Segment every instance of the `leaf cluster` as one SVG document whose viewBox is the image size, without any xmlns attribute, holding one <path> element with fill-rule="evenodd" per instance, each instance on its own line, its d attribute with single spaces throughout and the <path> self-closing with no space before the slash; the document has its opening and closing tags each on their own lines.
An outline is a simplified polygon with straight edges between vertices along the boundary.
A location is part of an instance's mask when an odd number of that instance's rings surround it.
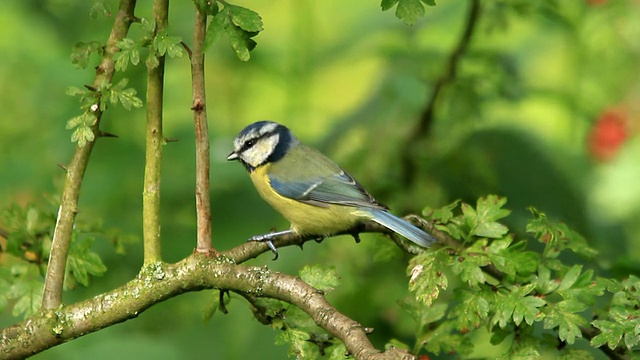
<svg viewBox="0 0 640 360">
<path fill-rule="evenodd" d="M 2 232 L 0 239 L 0 313 L 11 307 L 13 316 L 21 316 L 28 317 L 40 310 L 46 270 L 48 262 L 56 219 L 55 212 L 51 210 L 51 206 L 39 206 L 31 204 L 24 207 L 14 204 L 0 212 L 0 221 Z M 122 253 L 126 243 L 133 241 L 132 237 L 123 235 L 115 230 L 108 232 L 103 231 L 101 224 L 77 223 L 73 231 L 66 269 L 64 288 L 68 290 L 75 288 L 78 284 L 88 287 L 91 276 L 99 276 L 105 273 L 107 269 L 99 256 L 92 248 L 96 239 L 107 239 L 113 244 L 117 252 Z"/>
<path fill-rule="evenodd" d="M 303 311 L 299 308 L 283 301 L 266 298 L 254 298 L 247 295 L 246 297 L 251 303 L 251 307 L 254 314 L 261 322 L 272 327 L 272 329 L 280 331 L 276 338 L 276 345 L 289 345 L 289 355 L 296 358 L 307 359 L 314 359 L 325 355 L 330 359 L 344 359 L 346 350 L 344 344 L 323 329 L 317 326 L 313 320 Z M 315 288 L 320 292 L 327 294 L 340 285 L 340 279 L 334 267 L 324 269 L 319 266 L 306 266 L 299 271 L 299 277 L 305 282 Z M 216 291 L 216 299 L 210 308 L 205 311 L 205 319 L 208 320 L 219 309 L 225 312 L 226 303 L 223 297 Z"/>
<path fill-rule="evenodd" d="M 638 279 L 634 277 L 621 281 L 595 276 L 595 269 L 587 269 L 582 264 L 571 264 L 563 260 L 565 254 L 574 253 L 589 259 L 597 254 L 580 235 L 563 224 L 549 220 L 544 214 L 534 209 L 525 230 L 545 247 L 541 253 L 528 250 L 528 240 L 518 240 L 500 220 L 509 215 L 509 211 L 503 208 L 507 199 L 491 195 L 478 200 L 475 207 L 458 201 L 438 209 L 425 209 L 424 214 L 434 221 L 436 228 L 459 241 L 460 246 L 446 246 L 417 255 L 410 261 L 407 272 L 410 277 L 409 288 L 415 296 L 402 305 L 416 322 L 416 343 L 413 347 L 414 352 L 449 353 L 453 352 L 468 355 L 474 351 L 471 340 L 473 332 L 484 331 L 492 334 L 491 343 L 505 350 L 504 356 L 539 355 L 545 351 L 558 351 L 564 356 L 575 356 L 575 350 L 562 344 L 572 345 L 578 340 L 586 337 L 595 348 L 605 345 L 612 349 L 623 347 L 627 350 L 636 350 L 640 334 L 638 315 Z M 607 304 L 595 303 L 606 293 L 611 301 Z"/>
<path fill-rule="evenodd" d="M 207 49 L 224 35 L 227 39 L 229 44 L 240 61 L 249 61 L 251 52 L 257 44 L 253 38 L 263 30 L 263 23 L 261 18 L 255 11 L 239 6 L 230 4 L 224 1 L 198 1 L 196 3 L 201 11 L 205 13 L 212 18 L 207 28 L 204 48 Z"/>
</svg>

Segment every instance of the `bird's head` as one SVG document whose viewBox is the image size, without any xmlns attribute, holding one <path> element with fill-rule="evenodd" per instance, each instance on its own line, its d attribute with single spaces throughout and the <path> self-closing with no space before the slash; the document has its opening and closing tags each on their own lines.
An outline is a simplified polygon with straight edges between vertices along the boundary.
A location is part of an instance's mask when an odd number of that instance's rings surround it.
<svg viewBox="0 0 640 360">
<path fill-rule="evenodd" d="M 250 172 L 267 163 L 279 161 L 285 155 L 291 146 L 298 142 L 297 138 L 293 135 L 287 127 L 271 121 L 259 121 L 249 125 L 242 130 L 236 137 L 233 144 L 233 151 L 228 155 L 227 160 L 239 160 Z"/>
</svg>

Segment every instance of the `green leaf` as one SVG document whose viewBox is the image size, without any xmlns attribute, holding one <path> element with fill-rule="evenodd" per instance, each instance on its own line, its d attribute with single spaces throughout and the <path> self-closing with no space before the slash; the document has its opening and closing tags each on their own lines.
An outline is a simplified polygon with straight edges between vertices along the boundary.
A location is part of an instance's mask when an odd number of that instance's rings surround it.
<svg viewBox="0 0 640 360">
<path fill-rule="evenodd" d="M 203 47 L 205 51 L 212 45 L 225 33 L 225 28 L 230 25 L 229 13 L 229 9 L 225 8 L 214 16 L 208 26 L 206 31 L 206 35 Z"/>
<path fill-rule="evenodd" d="M 111 12 L 105 0 L 92 0 L 92 3 L 89 14 L 91 19 L 95 19 L 99 16 L 109 17 L 111 16 Z"/>
<path fill-rule="evenodd" d="M 630 350 L 640 342 L 640 310 L 633 308 L 627 308 L 620 306 L 613 306 L 606 315 L 606 319 L 598 319 L 591 322 L 593 326 L 600 330 L 600 334 L 593 338 L 591 341 L 592 346 L 601 346 L 605 344 L 611 349 L 615 349 L 622 344 Z"/>
<path fill-rule="evenodd" d="M 141 46 L 131 39 L 127 38 L 123 38 L 122 40 L 118 41 L 117 45 L 122 50 L 114 55 L 115 65 L 115 69 L 119 71 L 125 71 L 127 68 L 130 61 L 134 65 L 138 65 L 140 60 L 139 46 Z"/>
<path fill-rule="evenodd" d="M 530 220 L 526 226 L 526 231 L 535 235 L 540 242 L 545 244 L 545 248 L 542 255 L 547 258 L 557 258 L 562 251 L 569 249 L 578 254 L 591 258 L 598 254 L 597 251 L 589 247 L 585 239 L 580 235 L 562 223 L 556 223 L 548 219 L 545 214 L 538 211 L 534 208 L 528 208 L 536 218 Z"/>
<path fill-rule="evenodd" d="M 464 333 L 481 326 L 488 317 L 494 297 L 494 293 L 488 288 L 483 286 L 479 291 L 472 291 L 464 289 L 456 289 L 456 298 L 461 301 L 453 308 L 448 317 L 449 319 L 453 319 L 454 324 L 458 330 Z"/>
<path fill-rule="evenodd" d="M 385 345 L 385 350 L 394 349 L 392 348 L 399 349 L 410 350 L 410 349 L 409 345 L 397 339 L 394 338 L 388 341 Z"/>
<path fill-rule="evenodd" d="M 97 42 L 93 41 L 88 43 L 80 42 L 76 43 L 72 49 L 71 58 L 71 62 L 77 67 L 75 68 L 83 69 L 87 67 L 89 62 L 90 56 L 95 53 L 101 56 L 103 53 L 103 48 L 101 44 Z"/>
<path fill-rule="evenodd" d="M 477 201 L 476 212 L 477 214 L 471 234 L 482 237 L 495 238 L 500 238 L 505 235 L 508 231 L 507 227 L 496 221 L 509 215 L 510 211 L 502 208 L 506 203 L 506 198 L 494 195 L 490 195 L 485 198 L 481 198 Z"/>
<path fill-rule="evenodd" d="M 91 251 L 94 239 L 89 237 L 77 239 L 78 235 L 75 233 L 72 237 L 72 242 L 67 260 L 67 273 L 72 274 L 74 279 L 84 286 L 89 286 L 89 275 L 98 276 L 102 275 L 106 272 L 106 268 L 97 253 Z"/>
<path fill-rule="evenodd" d="M 86 143 L 94 140 L 95 138 L 93 131 L 89 127 L 85 126 L 78 126 L 73 132 L 71 136 L 71 142 L 77 142 L 79 147 L 85 147 Z"/>
<path fill-rule="evenodd" d="M 451 268 L 454 273 L 459 275 L 461 281 L 467 282 L 470 287 L 477 287 L 478 284 L 484 284 L 487 280 L 485 274 L 482 270 L 482 267 L 490 264 L 489 256 L 482 249 L 486 247 L 487 241 L 485 240 L 481 240 L 476 242 L 459 254 L 453 262 Z"/>
<path fill-rule="evenodd" d="M 241 61 L 248 61 L 250 58 L 250 51 L 254 49 L 257 43 L 251 39 L 251 34 L 244 31 L 238 27 L 234 26 L 228 26 L 225 30 L 230 44 L 237 56 Z"/>
<path fill-rule="evenodd" d="M 558 360 L 590 360 L 594 359 L 593 355 L 587 350 L 576 349 L 570 348 L 565 348 L 564 353 L 558 357 Z"/>
<path fill-rule="evenodd" d="M 251 38 L 257 35 L 262 29 L 262 21 L 258 14 L 248 9 L 232 5 L 226 5 L 223 9 L 214 16 L 207 29 L 204 47 L 206 49 L 218 40 L 222 34 L 226 34 L 229 43 L 239 59 L 247 62 L 250 58 L 250 51 L 254 49 L 257 43 Z"/>
<path fill-rule="evenodd" d="M 302 280 L 313 287 L 326 293 L 333 291 L 335 287 L 339 286 L 340 280 L 335 267 L 331 267 L 328 269 L 323 269 L 318 266 L 306 266 L 300 270 L 299 275 Z"/>
<path fill-rule="evenodd" d="M 331 360 L 343 360 L 345 359 L 345 355 L 347 351 L 345 344 L 338 340 L 335 344 L 330 347 L 329 347 L 328 351 L 326 350 L 324 351 L 328 353 L 328 359 Z"/>
<path fill-rule="evenodd" d="M 577 313 L 585 310 L 589 307 L 582 303 L 574 300 L 564 300 L 545 308 L 545 316 L 543 324 L 544 329 L 553 329 L 557 327 L 560 340 L 565 341 L 571 345 L 574 343 L 576 338 L 582 337 L 582 335 L 579 327 L 584 325 L 588 322 L 584 318 Z"/>
<path fill-rule="evenodd" d="M 44 285 L 43 279 L 40 275 L 38 265 L 21 262 L 11 267 L 11 286 L 7 294 L 7 298 L 15 301 L 12 312 L 12 315 L 17 317 L 21 315 L 28 317 L 37 313 L 40 309 Z"/>
<path fill-rule="evenodd" d="M 448 257 L 444 251 L 434 251 L 436 252 L 422 253 L 412 258 L 407 269 L 408 274 L 411 276 L 409 283 L 409 290 L 415 293 L 415 298 L 426 306 L 430 306 L 438 297 L 441 290 L 445 290 L 448 285 L 448 280 L 443 271 L 448 265 Z"/>
<path fill-rule="evenodd" d="M 287 329 L 276 336 L 276 341 L 274 342 L 278 345 L 289 344 L 289 356 L 304 359 L 318 359 L 320 356 L 317 346 L 310 342 L 311 336 L 307 332 L 295 329 Z"/>
<path fill-rule="evenodd" d="M 390 9 L 394 6 L 400 1 L 398 0 L 382 0 L 381 3 L 381 7 L 382 11 L 386 11 Z"/>
<path fill-rule="evenodd" d="M 16 282 L 12 288 L 12 298 L 17 299 L 12 311 L 12 315 L 17 317 L 22 315 L 26 318 L 35 314 L 40 310 L 44 286 L 44 283 L 40 280 L 32 280 L 28 281 L 24 281 Z"/>
<path fill-rule="evenodd" d="M 407 25 L 414 25 L 417 19 L 424 16 L 425 10 L 423 5 L 420 0 L 399 0 L 397 6 L 395 14 L 400 19 Z"/>
<path fill-rule="evenodd" d="M 451 220 L 454 216 L 453 210 L 459 206 L 461 200 L 457 200 L 452 203 L 437 209 L 433 209 L 429 207 L 425 207 L 422 212 L 422 215 L 429 218 L 434 220 L 438 220 L 445 224 Z"/>
<path fill-rule="evenodd" d="M 557 289 L 557 291 L 567 290 L 573 286 L 580 275 L 582 269 L 582 265 L 575 265 L 566 273 Z"/>
<path fill-rule="evenodd" d="M 161 56 L 168 55 L 170 58 L 181 57 L 184 55 L 183 48 L 181 44 L 181 38 L 169 36 L 165 33 L 163 34 L 159 34 L 154 38 L 153 42 L 153 46 L 158 55 Z"/>
<path fill-rule="evenodd" d="M 546 301 L 541 298 L 528 295 L 535 289 L 535 285 L 531 284 L 521 286 L 514 286 L 510 291 L 502 290 L 496 293 L 496 297 L 495 301 L 496 307 L 494 316 L 492 320 L 492 324 L 498 324 L 501 328 L 505 328 L 512 320 L 515 325 L 520 325 L 523 320 L 530 325 L 534 322 L 542 320 L 546 315 L 542 313 L 540 308 L 546 304 Z"/>
<path fill-rule="evenodd" d="M 255 12 L 249 9 L 243 7 L 232 5 L 227 5 L 232 23 L 247 32 L 259 32 L 263 30 L 263 23 L 261 17 Z"/>
<path fill-rule="evenodd" d="M 454 353 L 462 355 L 464 357 L 472 352 L 473 348 L 469 338 L 464 336 L 456 331 L 454 331 L 454 325 L 450 322 L 442 322 L 436 327 L 428 332 L 419 340 L 427 351 L 437 354 L 443 353 Z"/>
</svg>

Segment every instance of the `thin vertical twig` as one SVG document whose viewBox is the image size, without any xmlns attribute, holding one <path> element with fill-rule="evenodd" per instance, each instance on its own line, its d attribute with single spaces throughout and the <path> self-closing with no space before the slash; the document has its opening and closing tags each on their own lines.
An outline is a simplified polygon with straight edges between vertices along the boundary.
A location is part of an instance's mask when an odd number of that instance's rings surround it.
<svg viewBox="0 0 640 360">
<path fill-rule="evenodd" d="M 66 167 L 66 178 L 53 237 L 45 281 L 42 303 L 43 309 L 49 309 L 57 307 L 62 303 L 62 293 L 67 259 L 75 218 L 78 211 L 78 202 L 83 179 L 92 150 L 96 140 L 101 136 L 99 126 L 102 114 L 98 107 L 94 114 L 97 122 L 90 128 L 94 132 L 95 141 L 88 141 L 84 146 L 76 146 L 72 159 Z M 116 43 L 126 36 L 131 24 L 135 21 L 134 12 L 137 0 L 121 0 L 119 6 L 110 35 L 106 44 L 104 54 L 99 65 L 96 69 L 96 74 L 93 84 L 93 88 L 99 88 L 103 82 L 111 82 L 115 71 L 113 55 L 120 50 Z"/>
<path fill-rule="evenodd" d="M 402 180 L 404 185 L 411 186 L 415 179 L 415 172 L 417 165 L 415 162 L 415 144 L 421 140 L 429 136 L 434 119 L 437 101 L 445 88 L 455 80 L 460 62 L 460 61 L 468 49 L 479 20 L 481 11 L 480 0 L 472 0 L 470 3 L 465 27 L 455 47 L 450 54 L 447 60 L 445 70 L 436 81 L 434 85 L 433 91 L 427 101 L 423 111 L 415 128 L 412 132 L 402 151 Z"/>
<path fill-rule="evenodd" d="M 213 249 L 211 238 L 211 214 L 209 189 L 210 185 L 210 150 L 206 106 L 204 59 L 203 47 L 206 33 L 207 15 L 204 10 L 195 5 L 194 42 L 192 51 L 190 55 L 191 63 L 193 102 L 192 109 L 194 113 L 196 157 L 196 192 L 197 240 L 196 251 L 209 254 Z"/>
<path fill-rule="evenodd" d="M 165 143 L 162 126 L 163 114 L 163 99 L 165 56 L 158 56 L 157 64 L 147 61 L 147 116 L 146 139 L 146 150 L 143 197 L 143 230 L 144 252 L 144 265 L 161 261 L 161 234 L 160 211 L 160 191 L 162 156 L 162 147 Z M 168 22 L 168 0 L 153 0 L 153 16 L 156 26 L 155 31 L 156 35 L 166 29 Z"/>
</svg>

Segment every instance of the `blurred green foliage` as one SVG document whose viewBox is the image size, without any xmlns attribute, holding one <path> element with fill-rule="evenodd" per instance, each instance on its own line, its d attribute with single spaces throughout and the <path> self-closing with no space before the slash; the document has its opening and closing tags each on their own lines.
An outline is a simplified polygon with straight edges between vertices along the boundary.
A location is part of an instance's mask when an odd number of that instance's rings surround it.
<svg viewBox="0 0 640 360">
<path fill-rule="evenodd" d="M 601 254 L 593 259 L 606 271 L 621 278 L 638 273 L 640 196 L 640 169 L 638 127 L 640 5 L 624 0 L 545 1 L 505 0 L 483 2 L 478 25 L 452 83 L 438 96 L 431 131 L 408 150 L 418 166 L 409 185 L 403 180 L 402 152 L 463 30 L 469 1 L 457 0 L 432 2 L 415 0 L 386 1 L 354 0 L 347 2 L 299 0 L 256 1 L 242 0 L 232 4 L 260 15 L 260 27 L 252 14 L 230 14 L 225 23 L 228 40 L 213 43 L 207 53 L 207 93 L 212 145 L 212 210 L 215 247 L 226 250 L 254 234 L 288 225 L 256 195 L 242 167 L 224 162 L 235 132 L 254 120 L 269 119 L 287 124 L 306 142 L 315 143 L 397 213 L 418 212 L 427 205 L 435 208 L 459 198 L 471 204 L 482 195 L 494 193 L 508 197 L 512 215 L 502 221 L 512 229 L 525 229 L 531 215 L 526 209 L 533 205 L 550 219 L 564 221 Z M 23 209 L 27 225 L 32 205 L 59 196 L 64 174 L 56 164 L 67 164 L 74 148 L 66 124 L 81 113 L 76 100 L 64 94 L 70 86 L 78 90 L 91 83 L 101 44 L 108 35 L 117 1 L 28 0 L 0 2 L 0 21 L 5 35 L 0 38 L 0 104 L 4 120 L 0 122 L 0 208 Z M 131 96 L 145 94 L 145 67 L 135 60 L 135 41 L 126 54 L 131 62 L 116 75 L 115 85 L 127 79 L 125 100 L 132 110 L 114 106 L 104 113 L 101 129 L 120 138 L 100 140 L 95 148 L 82 187 L 78 223 L 100 224 L 108 234 L 84 244 L 83 250 L 98 254 L 107 272 L 99 278 L 87 278 L 85 273 L 102 274 L 104 269 L 94 260 L 74 277 L 90 284 L 65 293 L 65 302 L 73 302 L 115 287 L 135 276 L 142 262 L 141 244 L 129 240 L 141 235 L 141 202 L 144 153 L 145 115 Z M 37 359 L 112 358 L 242 358 L 253 357 L 258 349 L 264 358 L 283 358 L 289 349 L 272 345 L 277 337 L 297 335 L 274 332 L 255 321 L 241 298 L 234 297 L 228 305 L 229 315 L 216 314 L 209 323 L 201 320 L 218 295 L 206 292 L 184 295 L 150 309 L 136 319 L 38 354 Z M 363 235 L 364 241 L 357 245 L 347 237 L 280 251 L 280 260 L 271 263 L 269 255 L 251 262 L 294 274 L 307 265 L 333 266 L 342 280 L 327 297 L 342 312 L 376 331 L 370 336 L 379 349 L 394 336 L 398 346 L 411 342 L 416 327 L 407 311 L 406 255 L 383 238 Z M 193 3 L 171 2 L 169 32 L 156 47 L 176 56 L 167 61 L 165 80 L 165 136 L 181 140 L 165 145 L 162 185 L 163 251 L 166 261 L 178 261 L 192 252 L 195 244 L 194 175 L 194 144 L 188 57 L 178 55 L 177 39 L 192 42 Z M 593 131 L 607 109 L 621 109 L 627 123 L 626 140 L 611 159 L 598 160 L 588 142 L 591 137 L 607 136 Z M 520 297 L 506 304 L 519 311 L 518 320 L 529 324 L 536 303 L 522 287 Z M 595 325 L 623 338 L 631 329 L 607 318 Z M 39 221 L 52 221 L 56 206 L 39 205 Z M 562 324 L 565 308 L 559 307 L 544 324 Z M 633 285 L 610 285 L 624 293 L 615 298 L 624 305 Z M 145 26 L 133 26 L 129 39 L 145 39 Z M 446 310 L 436 305 L 422 319 L 438 319 Z M 468 275 L 468 281 L 479 280 L 473 267 L 450 269 Z M 17 271 L 15 276 L 39 277 L 38 267 Z M 137 17 L 150 18 L 150 5 L 139 3 Z M 488 303 L 470 302 L 477 314 L 488 313 Z M 498 325 L 512 314 L 511 307 L 495 315 Z M 500 226 L 488 222 L 484 235 L 502 232 Z M 33 287 L 24 287 L 11 301 L 33 293 Z M 12 324 L 16 319 L 3 312 L 0 325 Z M 479 206 L 463 213 L 475 220 Z M 567 325 L 564 335 L 568 340 L 576 330 Z M 0 282 L 1 294 L 11 293 L 7 284 Z M 598 343 L 612 343 L 613 337 L 600 337 Z M 628 316 L 619 308 L 612 318 Z M 443 336 L 437 344 L 456 343 Z M 7 256 L 1 254 L 0 265 L 7 265 Z M 16 309 L 28 309 L 27 299 Z M 532 260 L 524 254 L 522 266 Z M 478 352 L 491 355 L 492 347 Z"/>
</svg>

